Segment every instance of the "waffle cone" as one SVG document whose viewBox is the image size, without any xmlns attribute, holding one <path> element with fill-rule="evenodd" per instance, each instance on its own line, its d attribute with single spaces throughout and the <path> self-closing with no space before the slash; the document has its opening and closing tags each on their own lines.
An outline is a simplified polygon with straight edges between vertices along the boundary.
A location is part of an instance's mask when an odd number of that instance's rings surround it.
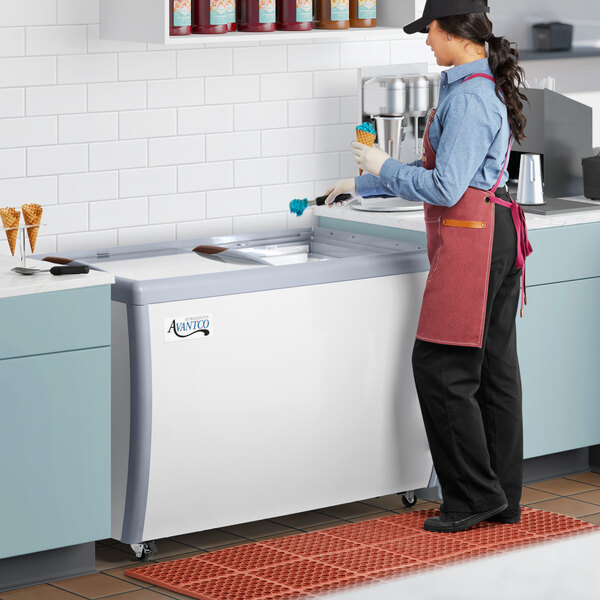
<svg viewBox="0 0 600 600">
<path fill-rule="evenodd" d="M 376 138 L 376 135 L 367 132 L 362 130 L 356 130 L 356 138 L 358 142 L 366 145 L 372 147 Z"/>
<path fill-rule="evenodd" d="M 43 209 L 39 204 L 26 204 L 22 206 L 23 217 L 27 226 L 35 226 L 33 227 L 28 227 L 27 231 L 32 254 L 34 251 L 41 221 Z"/>
<path fill-rule="evenodd" d="M 356 131 L 356 138 L 358 142 L 366 145 L 372 148 L 377 135 L 358 129 Z M 359 175 L 362 175 L 362 169 L 359 169 Z"/>
<path fill-rule="evenodd" d="M 0 211 L 0 215 L 2 222 L 3 228 L 16 228 L 9 230 L 5 230 L 6 235 L 12 255 L 14 256 L 18 235 L 18 229 L 20 218 L 20 212 L 13 208 L 2 208 Z"/>
</svg>

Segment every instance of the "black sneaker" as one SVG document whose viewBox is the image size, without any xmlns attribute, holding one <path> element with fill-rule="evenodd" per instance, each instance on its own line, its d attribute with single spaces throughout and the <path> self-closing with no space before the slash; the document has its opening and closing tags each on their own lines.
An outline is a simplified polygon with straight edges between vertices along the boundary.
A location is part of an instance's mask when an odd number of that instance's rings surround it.
<svg viewBox="0 0 600 600">
<path fill-rule="evenodd" d="M 520 522 L 521 518 L 521 511 L 515 513 L 514 510 L 506 510 L 487 519 L 486 521 L 499 524 L 515 524 Z"/>
<path fill-rule="evenodd" d="M 508 507 L 508 503 L 505 503 L 500 506 L 478 513 L 454 513 L 450 512 L 444 513 L 437 517 L 432 517 L 425 520 L 424 527 L 426 531 L 446 533 L 458 532 L 469 528 L 483 521 L 488 521 L 494 516 L 502 512 Z"/>
</svg>

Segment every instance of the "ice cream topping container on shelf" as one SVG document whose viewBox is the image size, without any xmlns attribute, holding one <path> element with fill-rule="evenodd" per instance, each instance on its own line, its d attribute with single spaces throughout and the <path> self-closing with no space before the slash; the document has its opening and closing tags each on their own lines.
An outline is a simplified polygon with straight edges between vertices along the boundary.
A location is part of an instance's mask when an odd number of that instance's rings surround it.
<svg viewBox="0 0 600 600">
<path fill-rule="evenodd" d="M 191 27 L 192 23 L 191 12 L 191 0 L 170 0 L 169 30 L 169 34 L 173 36 L 191 35 Z"/>
<path fill-rule="evenodd" d="M 356 3 L 358 8 L 357 13 L 358 19 L 375 19 L 377 16 L 377 4 L 376 0 L 351 0 L 352 4 Z"/>
<path fill-rule="evenodd" d="M 331 20 L 336 21 L 345 21 L 349 19 L 349 0 L 331 0 Z"/>
<path fill-rule="evenodd" d="M 275 31 L 276 12 L 275 11 L 275 0 L 238 0 L 237 19 L 237 27 L 238 31 L 256 32 L 268 32 Z"/>
<path fill-rule="evenodd" d="M 228 32 L 229 21 L 230 17 L 229 12 L 229 5 L 232 0 L 192 0 L 192 33 L 197 34 L 222 34 Z"/>
<path fill-rule="evenodd" d="M 276 4 L 276 16 L 277 14 L 276 25 L 278 30 L 295 31 L 311 30 L 313 26 L 312 23 L 313 17 L 312 0 L 278 0 Z"/>
<path fill-rule="evenodd" d="M 346 29 L 350 27 L 349 14 L 349 0 L 315 0 L 315 19 L 314 23 L 316 28 L 321 29 Z"/>
</svg>

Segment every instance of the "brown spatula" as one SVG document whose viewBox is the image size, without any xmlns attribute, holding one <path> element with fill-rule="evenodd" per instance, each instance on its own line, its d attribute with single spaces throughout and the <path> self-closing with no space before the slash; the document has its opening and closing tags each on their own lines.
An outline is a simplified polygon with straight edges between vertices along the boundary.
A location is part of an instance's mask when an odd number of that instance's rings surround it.
<svg viewBox="0 0 600 600">
<path fill-rule="evenodd" d="M 235 263 L 255 263 L 267 265 L 272 265 L 269 262 L 255 255 L 237 250 L 224 247 L 208 245 L 199 245 L 192 250 L 200 255 L 220 260 L 224 262 Z"/>
</svg>

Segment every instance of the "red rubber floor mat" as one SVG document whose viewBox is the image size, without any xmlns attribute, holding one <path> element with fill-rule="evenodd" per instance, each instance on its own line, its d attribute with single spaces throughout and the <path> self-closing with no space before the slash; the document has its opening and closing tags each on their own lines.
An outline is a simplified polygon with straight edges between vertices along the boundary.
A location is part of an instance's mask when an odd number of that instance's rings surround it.
<svg viewBox="0 0 600 600">
<path fill-rule="evenodd" d="M 591 531 L 597 526 L 570 517 L 524 507 L 520 523 L 511 525 L 483 523 L 469 530 L 453 534 L 428 533 L 422 529 L 425 518 L 438 514 L 437 510 L 416 511 L 333 527 L 329 529 L 247 544 L 202 554 L 195 557 L 145 565 L 124 571 L 126 575 L 201 600 L 280 600 L 314 597 L 324 593 L 429 569 L 435 569 L 453 563 L 510 551 L 560 537 Z"/>
</svg>

